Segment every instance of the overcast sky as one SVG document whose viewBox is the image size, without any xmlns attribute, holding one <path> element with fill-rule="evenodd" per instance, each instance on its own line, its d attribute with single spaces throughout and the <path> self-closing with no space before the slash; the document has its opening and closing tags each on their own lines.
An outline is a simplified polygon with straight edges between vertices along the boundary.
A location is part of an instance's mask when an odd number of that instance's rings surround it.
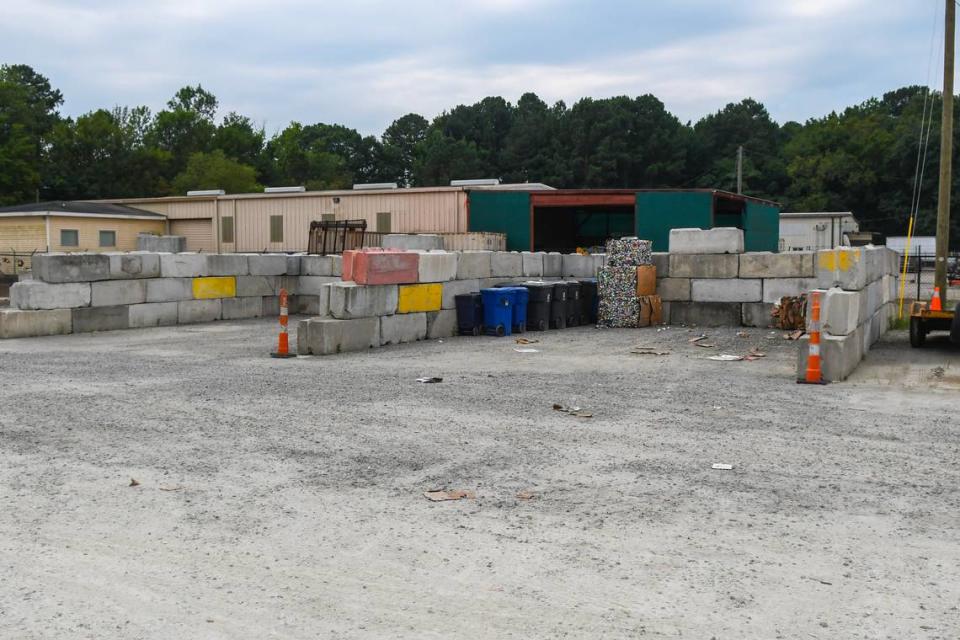
<svg viewBox="0 0 960 640">
<path fill-rule="evenodd" d="M 222 113 L 235 110 L 251 117 L 273 134 L 293 120 L 344 124 L 377 135 L 395 118 L 412 111 L 431 118 L 446 108 L 499 94 L 514 103 L 524 91 L 533 91 L 549 103 L 562 99 L 569 105 L 584 96 L 656 94 L 681 120 L 693 120 L 749 95 L 765 104 L 778 121 L 806 120 L 907 84 L 927 84 L 934 18 L 942 32 L 942 0 L 520 0 L 346 0 L 339 2 L 288 0 L 4 0 L 0 31 L 0 62 L 30 64 L 65 94 L 63 113 L 74 116 L 101 107 L 144 104 L 157 111 L 181 85 L 200 83 L 219 98 Z"/>
</svg>

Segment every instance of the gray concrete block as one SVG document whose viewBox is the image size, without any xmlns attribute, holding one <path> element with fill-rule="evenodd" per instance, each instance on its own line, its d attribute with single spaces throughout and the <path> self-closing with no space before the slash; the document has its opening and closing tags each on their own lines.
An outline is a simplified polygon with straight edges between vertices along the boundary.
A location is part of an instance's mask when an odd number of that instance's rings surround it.
<svg viewBox="0 0 960 640">
<path fill-rule="evenodd" d="M 457 276 L 458 266 L 458 254 L 453 252 L 436 251 L 434 252 L 424 252 L 419 255 L 418 277 L 419 283 L 443 282 L 455 280 Z"/>
<path fill-rule="evenodd" d="M 765 328 L 773 326 L 773 319 L 771 315 L 774 305 L 769 303 L 762 302 L 758 303 L 742 303 L 742 309 L 741 322 L 744 327 L 752 327 Z"/>
<path fill-rule="evenodd" d="M 186 236 L 160 236 L 142 233 L 138 235 L 138 251 L 177 253 L 186 251 Z"/>
<path fill-rule="evenodd" d="M 74 333 L 80 333 L 100 331 L 120 330 L 129 328 L 129 305 L 118 305 L 114 306 L 77 308 L 72 309 L 72 324 Z"/>
<path fill-rule="evenodd" d="M 380 334 L 381 345 L 399 344 L 418 341 L 426 338 L 427 330 L 426 313 L 411 313 L 380 317 Z"/>
<path fill-rule="evenodd" d="M 221 316 L 223 320 L 228 320 L 254 318 L 262 317 L 263 313 L 263 297 L 259 296 L 250 297 L 228 298 L 221 299 Z"/>
<path fill-rule="evenodd" d="M 330 314 L 336 319 L 348 319 L 391 315 L 396 312 L 398 301 L 398 287 L 394 285 L 380 285 L 370 286 L 358 285 L 352 282 L 340 282 L 330 284 Z"/>
<path fill-rule="evenodd" d="M 91 282 L 91 307 L 107 306 L 139 304 L 146 302 L 146 280 L 117 280 L 113 281 Z"/>
<path fill-rule="evenodd" d="M 691 300 L 691 280 L 688 278 L 664 278 L 657 280 L 657 293 L 663 301 L 687 301 Z"/>
<path fill-rule="evenodd" d="M 480 289 L 493 288 L 500 284 L 509 283 L 513 283 L 523 280 L 522 276 L 518 278 L 514 277 L 492 277 L 478 280 Z"/>
<path fill-rule="evenodd" d="M 770 303 L 778 303 L 782 297 L 789 296 L 798 296 L 816 288 L 817 282 L 815 278 L 767 278 L 763 280 L 763 302 Z M 741 278 L 744 277 L 741 271 Z M 743 265 L 741 261 L 741 270 Z"/>
<path fill-rule="evenodd" d="M 435 234 L 387 234 L 382 238 L 381 245 L 384 249 L 419 250 L 442 250 L 444 247 L 442 236 Z"/>
<path fill-rule="evenodd" d="M 691 300 L 695 302 L 759 302 L 763 300 L 763 281 L 759 279 L 719 279 L 712 278 L 708 279 L 692 279 L 691 284 Z"/>
<path fill-rule="evenodd" d="M 206 256 L 207 264 L 207 275 L 212 276 L 245 276 L 249 274 L 248 256 L 244 254 L 211 254 Z"/>
<path fill-rule="evenodd" d="M 249 267 L 249 272 L 251 276 L 278 276 L 286 274 L 287 266 L 287 254 L 247 254 Z"/>
<path fill-rule="evenodd" d="M 342 282 L 339 278 L 332 276 L 300 276 L 296 278 L 295 292 L 299 295 L 329 295 L 329 290 L 328 285 L 333 283 Z"/>
<path fill-rule="evenodd" d="M 556 252 L 550 252 L 543 255 L 543 277 L 563 277 L 563 254 Z"/>
<path fill-rule="evenodd" d="M 83 307 L 89 306 L 91 301 L 91 283 L 65 283 L 53 284 L 37 280 L 27 280 L 14 283 L 10 288 L 10 306 L 15 309 L 36 310 Z"/>
<path fill-rule="evenodd" d="M 739 254 L 744 252 L 744 237 L 743 230 L 729 227 L 707 229 L 691 228 L 671 229 L 669 239 L 669 253 L 674 254 Z"/>
<path fill-rule="evenodd" d="M 739 256 L 732 254 L 700 255 L 694 254 L 671 254 L 669 260 L 669 272 L 671 278 L 737 278 L 739 273 Z"/>
<path fill-rule="evenodd" d="M 280 311 L 279 296 L 264 296 L 261 298 L 262 302 L 262 311 L 263 317 L 278 317 Z M 288 314 L 289 312 L 289 306 L 288 308 Z"/>
<path fill-rule="evenodd" d="M 342 274 L 343 259 L 341 255 L 334 255 L 336 256 L 331 256 L 332 260 L 332 275 L 340 277 Z"/>
<path fill-rule="evenodd" d="M 459 256 L 457 275 L 457 279 L 462 280 L 466 280 L 491 277 L 492 273 L 492 251 L 462 251 Z"/>
<path fill-rule="evenodd" d="M 669 262 L 669 253 L 665 252 L 654 252 L 652 255 L 652 263 L 656 268 L 657 278 L 665 278 L 670 277 Z"/>
<path fill-rule="evenodd" d="M 178 302 L 160 302 L 156 303 L 135 304 L 129 306 L 129 328 L 141 328 L 176 325 L 178 321 Z"/>
<path fill-rule="evenodd" d="M 521 252 L 521 268 L 523 277 L 529 277 L 538 278 L 543 276 L 544 262 L 544 252 Z"/>
<path fill-rule="evenodd" d="M 882 280 L 878 279 L 868 284 L 866 288 L 861 292 L 863 296 L 866 305 L 865 312 L 862 317 L 864 321 L 874 315 L 884 303 L 884 290 Z"/>
<path fill-rule="evenodd" d="M 237 297 L 269 296 L 273 296 L 278 294 L 282 286 L 282 282 L 280 278 L 276 276 L 240 276 L 236 278 L 236 293 Z"/>
<path fill-rule="evenodd" d="M 821 335 L 820 353 L 821 357 L 821 369 L 824 380 L 832 382 L 845 380 L 856 368 L 862 359 L 863 355 L 863 329 L 858 327 L 857 331 L 845 336 Z M 797 360 L 797 380 L 805 379 L 809 352 L 809 335 L 805 335 L 798 341 Z"/>
<path fill-rule="evenodd" d="M 160 255 L 156 253 L 108 253 L 111 277 L 115 279 L 150 278 L 160 277 Z"/>
<path fill-rule="evenodd" d="M 150 303 L 155 302 L 174 302 L 192 299 L 192 278 L 158 278 L 146 280 L 146 302 Z"/>
<path fill-rule="evenodd" d="M 886 248 L 886 273 L 890 275 L 897 275 L 902 274 L 903 263 L 903 256 L 899 253 L 890 248 Z"/>
<path fill-rule="evenodd" d="M 457 316 L 455 310 L 440 310 L 442 311 L 426 312 L 427 339 L 441 339 L 454 336 L 458 334 Z"/>
<path fill-rule="evenodd" d="M 673 301 L 670 306 L 670 324 L 677 324 L 703 326 L 740 326 L 742 319 L 741 303 L 733 302 L 687 302 Z"/>
<path fill-rule="evenodd" d="M 821 329 L 823 333 L 840 336 L 852 334 L 861 324 L 862 313 L 861 292 L 844 291 L 838 288 L 833 288 L 826 291 L 821 297 Z M 812 310 L 812 302 L 808 301 L 807 318 L 808 327 L 810 326 Z"/>
<path fill-rule="evenodd" d="M 31 260 L 31 269 L 35 280 L 50 283 L 71 283 L 86 282 L 110 279 L 110 257 L 104 254 L 65 254 L 54 253 L 50 254 L 35 254 Z"/>
<path fill-rule="evenodd" d="M 207 268 L 207 255 L 198 253 L 179 253 L 175 254 L 161 254 L 160 261 L 161 276 L 165 278 L 185 278 L 200 277 L 208 275 Z"/>
<path fill-rule="evenodd" d="M 301 254 L 286 255 L 286 275 L 291 276 L 296 276 L 300 275 L 301 271 L 302 258 L 305 257 Z"/>
<path fill-rule="evenodd" d="M 814 278 L 814 252 L 793 252 L 783 253 L 761 252 L 752 252 L 739 255 L 739 277 L 746 278 Z"/>
<path fill-rule="evenodd" d="M 491 254 L 491 277 L 509 277 L 514 278 L 523 276 L 522 257 L 520 253 L 516 252 L 497 251 Z"/>
<path fill-rule="evenodd" d="M 305 255 L 300 257 L 300 276 L 334 276 L 334 256 L 310 255 Z"/>
<path fill-rule="evenodd" d="M 878 280 L 888 271 L 887 256 L 887 250 L 885 246 L 867 246 L 862 248 L 867 270 L 867 283 Z"/>
<path fill-rule="evenodd" d="M 313 318 L 301 322 L 298 326 L 297 342 L 299 355 L 311 354 L 316 355 L 325 355 L 366 350 L 380 345 L 380 318 L 372 317 L 345 320 L 329 318 Z"/>
<path fill-rule="evenodd" d="M 869 281 L 867 270 L 867 261 L 862 247 L 839 247 L 835 249 L 817 252 L 816 275 L 818 288 L 827 289 L 834 287 L 839 287 L 846 290 L 858 291 L 866 287 Z"/>
<path fill-rule="evenodd" d="M 562 257 L 562 276 L 576 278 L 593 278 L 597 276 L 593 255 L 565 254 Z"/>
<path fill-rule="evenodd" d="M 470 280 L 459 280 L 442 283 L 442 294 L 441 309 L 456 309 L 455 296 L 458 295 L 480 291 L 480 281 L 476 279 Z"/>
<path fill-rule="evenodd" d="M 207 300 L 191 300 L 178 302 L 178 324 L 188 324 L 215 321 L 220 319 L 222 315 L 222 304 L 221 299 L 211 299 Z"/>
<path fill-rule="evenodd" d="M 321 295 L 297 295 L 292 298 L 290 312 L 292 314 L 315 316 L 324 316 L 329 315 L 329 287 L 327 287 L 325 293 Z"/>
<path fill-rule="evenodd" d="M 0 339 L 9 339 L 27 337 L 69 334 L 72 332 L 72 313 L 70 309 L 36 310 L 0 309 Z"/>
</svg>

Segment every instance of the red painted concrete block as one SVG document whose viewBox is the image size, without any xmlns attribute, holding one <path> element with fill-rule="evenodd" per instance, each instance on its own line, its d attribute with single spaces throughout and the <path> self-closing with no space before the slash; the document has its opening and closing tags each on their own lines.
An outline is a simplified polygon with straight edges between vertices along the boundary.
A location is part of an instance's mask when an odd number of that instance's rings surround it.
<svg viewBox="0 0 960 640">
<path fill-rule="evenodd" d="M 343 281 L 352 281 L 353 277 L 353 270 L 354 258 L 359 251 L 354 250 L 344 250 L 342 254 L 342 273 L 341 277 Z"/>
<path fill-rule="evenodd" d="M 357 253 L 353 258 L 352 273 L 353 281 L 359 284 L 371 285 L 417 283 L 419 267 L 419 253 L 385 251 L 383 252 L 367 252 Z"/>
</svg>

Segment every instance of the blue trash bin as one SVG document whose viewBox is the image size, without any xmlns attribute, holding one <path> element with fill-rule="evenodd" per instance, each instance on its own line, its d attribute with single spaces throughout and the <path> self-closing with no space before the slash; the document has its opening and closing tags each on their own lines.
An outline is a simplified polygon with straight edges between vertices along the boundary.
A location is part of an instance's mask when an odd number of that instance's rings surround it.
<svg viewBox="0 0 960 640">
<path fill-rule="evenodd" d="M 481 290 L 483 305 L 484 328 L 488 335 L 503 336 L 508 336 L 512 334 L 513 311 L 515 292 L 509 288 L 490 288 Z"/>
<path fill-rule="evenodd" d="M 515 294 L 512 317 L 513 332 L 518 333 L 523 333 L 526 331 L 527 311 L 528 306 L 529 292 L 527 288 L 522 286 L 511 287 Z"/>
</svg>

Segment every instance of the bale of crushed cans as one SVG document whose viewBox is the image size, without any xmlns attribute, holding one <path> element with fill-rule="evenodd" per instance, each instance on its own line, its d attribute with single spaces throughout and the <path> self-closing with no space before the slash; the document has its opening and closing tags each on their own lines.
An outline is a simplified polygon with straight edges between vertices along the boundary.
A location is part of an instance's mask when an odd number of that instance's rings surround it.
<svg viewBox="0 0 960 640">
<path fill-rule="evenodd" d="M 637 296 L 637 271 L 636 266 L 605 266 L 598 269 L 598 294 L 599 298 L 598 317 L 598 324 L 602 326 L 621 328 L 633 328 L 638 326 L 639 318 L 639 300 Z"/>
<path fill-rule="evenodd" d="M 652 264 L 652 242 L 634 237 L 626 237 L 618 239 L 611 239 L 607 241 L 606 249 L 607 257 L 606 265 L 616 267 L 636 267 Z"/>
</svg>

